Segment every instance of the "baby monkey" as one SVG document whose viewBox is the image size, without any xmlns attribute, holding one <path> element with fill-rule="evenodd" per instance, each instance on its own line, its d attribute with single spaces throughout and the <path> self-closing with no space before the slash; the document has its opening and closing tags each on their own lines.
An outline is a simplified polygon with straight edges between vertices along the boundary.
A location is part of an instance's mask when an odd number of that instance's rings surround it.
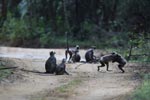
<svg viewBox="0 0 150 100">
<path fill-rule="evenodd" d="M 62 64 L 57 65 L 56 70 L 55 71 L 56 75 L 65 75 L 63 74 L 69 75 L 69 74 L 66 70 L 66 66 L 65 62 L 66 64 L 66 59 L 63 59 L 61 63 Z"/>
<path fill-rule="evenodd" d="M 116 62 L 119 64 L 118 67 L 122 72 L 122 73 L 126 72 L 123 70 L 123 68 L 127 62 L 125 58 L 124 58 L 120 55 L 114 52 L 109 54 L 108 54 L 101 57 L 100 60 L 101 66 L 98 66 L 98 72 L 100 69 L 100 67 L 104 67 L 106 64 L 106 70 L 109 71 L 109 62 L 111 62 L 112 60 L 113 63 Z"/>
</svg>

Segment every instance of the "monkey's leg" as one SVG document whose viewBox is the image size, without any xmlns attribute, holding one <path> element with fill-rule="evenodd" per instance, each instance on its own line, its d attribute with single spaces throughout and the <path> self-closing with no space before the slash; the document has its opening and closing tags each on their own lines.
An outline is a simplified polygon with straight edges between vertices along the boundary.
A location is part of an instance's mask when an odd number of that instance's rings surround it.
<svg viewBox="0 0 150 100">
<path fill-rule="evenodd" d="M 118 67 L 122 72 L 122 73 L 126 72 L 122 69 L 124 67 L 122 65 L 118 65 Z"/>
<path fill-rule="evenodd" d="M 64 73 L 67 75 L 69 75 L 69 74 L 65 69 Z"/>
<path fill-rule="evenodd" d="M 67 60 L 68 50 L 65 51 L 66 60 Z"/>
<path fill-rule="evenodd" d="M 106 66 L 106 70 L 109 71 L 109 63 L 107 61 Z"/>
<path fill-rule="evenodd" d="M 69 56 L 69 61 L 70 61 L 72 57 L 72 53 L 69 53 L 70 57 Z"/>
<path fill-rule="evenodd" d="M 101 61 L 100 60 L 101 66 L 97 66 L 98 70 L 97 68 L 98 72 L 100 69 L 100 67 L 104 67 L 105 65 L 105 63 Z"/>
</svg>

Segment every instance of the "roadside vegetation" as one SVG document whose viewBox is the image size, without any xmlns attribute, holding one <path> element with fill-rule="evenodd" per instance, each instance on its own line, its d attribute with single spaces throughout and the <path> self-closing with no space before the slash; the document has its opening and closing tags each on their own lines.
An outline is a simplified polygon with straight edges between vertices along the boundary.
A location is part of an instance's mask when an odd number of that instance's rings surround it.
<svg viewBox="0 0 150 100">
<path fill-rule="evenodd" d="M 0 0 L 0 45 L 7 46 L 23 47 L 32 48 L 67 48 L 67 40 L 70 48 L 71 46 L 79 45 L 81 49 L 85 49 L 90 48 L 93 44 L 99 49 L 111 52 L 112 51 L 116 51 L 122 55 L 130 62 L 142 63 L 146 64 L 148 70 L 150 68 L 149 64 L 150 64 L 150 19 L 150 0 Z M 147 100 L 150 86 L 149 78 L 143 78 L 143 82 L 141 86 L 133 96 L 134 100 L 141 100 L 139 99 Z M 6 69 L 4 70 L 0 70 L 0 80 L 7 77 L 11 74 L 11 69 Z M 6 66 L 0 65 L 0 69 L 1 68 Z M 145 76 L 149 77 L 149 73 Z M 59 90 L 66 91 L 60 88 Z"/>
<path fill-rule="evenodd" d="M 150 96 L 149 93 L 150 95 L 150 73 L 146 74 L 143 75 L 143 79 L 142 83 L 135 91 L 132 95 L 130 100 L 149 100 Z"/>
<path fill-rule="evenodd" d="M 0 81 L 1 81 L 6 78 L 7 78 L 11 75 L 13 71 L 10 69 L 1 69 L 6 67 L 2 65 L 0 65 Z"/>
<path fill-rule="evenodd" d="M 64 100 L 67 98 L 69 98 L 69 97 L 73 95 L 71 94 L 76 94 L 74 92 L 76 91 L 74 91 L 82 82 L 82 80 L 77 78 L 74 79 L 65 84 L 55 88 L 51 90 L 49 90 L 45 93 L 44 93 L 41 95 L 37 95 L 31 98 L 33 99 L 30 100 L 41 100 L 56 99 L 57 98 L 59 100 L 59 99 Z"/>
<path fill-rule="evenodd" d="M 68 36 L 69 46 L 73 46 L 77 44 L 84 48 L 88 48 L 92 45 L 96 45 L 98 49 L 99 48 L 124 48 L 124 47 L 128 48 L 130 40 L 139 40 L 135 41 L 139 43 L 141 39 L 146 40 L 150 38 L 149 34 L 150 30 L 150 22 L 149 18 L 150 14 L 149 12 L 150 2 L 149 0 L 129 0 L 125 1 L 123 0 L 115 0 L 111 1 L 109 0 L 90 0 L 86 1 L 74 0 L 68 1 L 70 0 L 45 0 L 47 1 L 39 0 L 19 0 L 15 1 L 9 0 L 1 0 L 0 3 L 0 44 L 3 45 L 25 47 L 32 47 L 36 48 L 40 47 L 45 48 L 66 48 L 67 35 Z"/>
</svg>

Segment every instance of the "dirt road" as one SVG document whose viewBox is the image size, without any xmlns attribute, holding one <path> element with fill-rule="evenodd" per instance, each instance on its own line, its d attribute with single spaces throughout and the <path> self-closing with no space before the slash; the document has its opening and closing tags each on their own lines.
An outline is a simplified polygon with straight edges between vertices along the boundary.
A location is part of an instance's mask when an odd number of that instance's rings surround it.
<svg viewBox="0 0 150 100">
<path fill-rule="evenodd" d="M 10 62 L 10 65 L 14 65 L 18 67 L 15 71 L 11 78 L 3 80 L 0 84 L 0 100 L 123 100 L 124 96 L 131 93 L 138 84 L 138 80 L 133 77 L 135 71 L 129 63 L 125 68 L 126 73 L 122 74 L 118 68 L 115 66 L 118 64 L 114 63 L 110 64 L 110 68 L 112 71 L 108 72 L 107 73 L 106 68 L 101 68 L 101 72 L 97 72 L 97 65 L 99 64 L 83 64 L 79 63 L 71 64 L 67 64 L 67 71 L 71 74 L 69 75 L 64 75 L 58 76 L 47 74 L 43 74 L 44 70 L 44 65 L 46 60 L 49 56 L 49 51 L 55 50 L 56 54 L 56 58 L 58 59 L 58 64 L 63 57 L 64 59 L 64 49 L 28 49 L 18 48 L 0 47 L 0 57 L 2 57 L 8 62 Z M 81 50 L 80 53 L 84 61 L 84 58 L 85 50 Z M 99 54 L 102 51 L 98 51 Z M 79 66 L 77 69 L 75 67 Z"/>
</svg>

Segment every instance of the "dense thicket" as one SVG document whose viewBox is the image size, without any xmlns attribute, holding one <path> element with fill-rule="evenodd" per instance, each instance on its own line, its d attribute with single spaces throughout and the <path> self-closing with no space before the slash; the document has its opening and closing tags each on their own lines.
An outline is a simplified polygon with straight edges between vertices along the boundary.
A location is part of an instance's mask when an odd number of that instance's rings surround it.
<svg viewBox="0 0 150 100">
<path fill-rule="evenodd" d="M 72 45 L 79 44 L 83 46 L 81 47 L 86 47 L 90 45 L 95 45 L 99 47 L 124 47 L 136 40 L 136 43 L 139 44 L 141 39 L 149 38 L 150 26 L 150 0 L 0 0 L 0 41 L 3 43 L 7 43 L 13 46 L 36 47 L 62 47 L 66 46 L 66 33 L 68 33 L 69 44 Z M 132 41 L 129 43 L 130 39 Z"/>
</svg>

